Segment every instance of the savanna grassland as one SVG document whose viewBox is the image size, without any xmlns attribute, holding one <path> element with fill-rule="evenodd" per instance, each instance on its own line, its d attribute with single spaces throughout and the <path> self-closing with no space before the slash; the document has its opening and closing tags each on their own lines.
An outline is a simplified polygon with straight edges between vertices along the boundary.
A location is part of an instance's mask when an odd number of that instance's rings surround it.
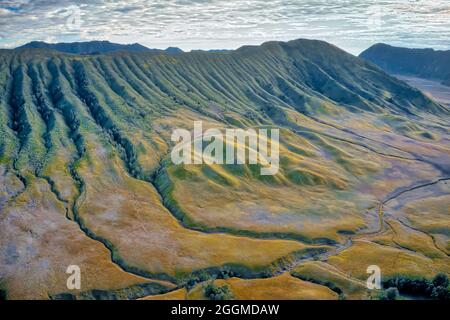
<svg viewBox="0 0 450 320">
<path fill-rule="evenodd" d="M 377 296 L 365 287 L 368 265 L 379 265 L 385 280 L 396 276 L 430 279 L 441 273 L 450 275 L 450 133 L 450 109 L 369 63 L 322 41 L 298 40 L 288 42 L 269 42 L 259 46 L 247 46 L 230 52 L 152 53 L 124 52 L 88 55 L 67 54 L 45 49 L 0 50 L 0 288 L 7 299 L 46 299 L 67 298 L 90 299 L 204 299 L 215 295 L 238 299 L 369 299 Z M 275 176 L 261 176 L 259 165 L 175 165 L 170 161 L 171 133 L 176 127 L 192 130 L 194 121 L 203 121 L 204 128 L 280 128 L 280 169 Z M 68 291 L 66 267 L 75 264 L 82 268 L 82 291 Z"/>
</svg>

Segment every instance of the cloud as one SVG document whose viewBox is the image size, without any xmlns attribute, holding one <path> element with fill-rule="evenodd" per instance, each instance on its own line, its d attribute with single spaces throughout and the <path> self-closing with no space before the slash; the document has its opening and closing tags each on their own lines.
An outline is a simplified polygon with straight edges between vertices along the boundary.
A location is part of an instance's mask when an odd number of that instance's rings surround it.
<svg viewBox="0 0 450 320">
<path fill-rule="evenodd" d="M 71 41 L 95 39 L 107 39 L 123 43 L 139 42 L 151 47 L 179 46 L 184 49 L 201 48 L 233 48 L 246 44 L 255 44 L 270 40 L 288 40 L 302 37 L 321 39 L 332 42 L 354 53 L 358 52 L 375 42 L 386 42 L 397 45 L 444 48 L 450 48 L 450 4 L 448 0 L 383 0 L 343 0 L 330 2 L 329 0 L 276 0 L 272 1 L 258 0 L 155 0 L 151 1 L 137 0 L 124 1 L 102 0 L 78 1 L 21 0 L 17 1 L 0 1 L 0 29 L 3 37 L 0 41 L 0 46 L 8 47 L 34 40 L 42 40 L 49 38 L 59 41 Z M 79 8 L 68 13 L 68 8 Z"/>
</svg>

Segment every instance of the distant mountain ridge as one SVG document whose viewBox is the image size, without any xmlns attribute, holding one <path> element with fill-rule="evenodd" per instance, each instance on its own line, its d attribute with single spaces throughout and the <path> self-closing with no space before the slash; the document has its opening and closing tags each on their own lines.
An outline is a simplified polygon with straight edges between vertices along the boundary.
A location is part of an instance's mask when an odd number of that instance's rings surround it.
<svg viewBox="0 0 450 320">
<path fill-rule="evenodd" d="M 86 54 L 105 53 L 117 51 L 143 52 L 162 51 L 172 54 L 180 53 L 184 52 L 180 49 L 175 47 L 170 47 L 165 50 L 153 49 L 146 47 L 138 43 L 130 44 L 120 44 L 107 41 L 91 41 L 83 42 L 61 43 L 48 43 L 41 41 L 32 41 L 15 49 L 31 48 L 50 49 L 62 52 L 76 54 Z"/>
<path fill-rule="evenodd" d="M 389 73 L 418 76 L 417 77 L 440 80 L 445 85 L 450 86 L 450 50 L 442 51 L 431 49 L 412 49 L 392 46 L 381 43 L 373 46 L 361 53 L 359 57 L 371 62 L 377 65 Z"/>
</svg>

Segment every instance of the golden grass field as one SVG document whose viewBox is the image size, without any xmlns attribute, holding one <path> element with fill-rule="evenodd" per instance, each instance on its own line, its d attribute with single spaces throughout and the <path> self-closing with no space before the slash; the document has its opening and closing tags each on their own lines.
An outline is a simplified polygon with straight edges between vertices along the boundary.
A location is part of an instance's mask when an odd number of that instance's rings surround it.
<svg viewBox="0 0 450 320">
<path fill-rule="evenodd" d="M 326 287 L 301 280 L 291 276 L 288 272 L 276 277 L 265 279 L 246 280 L 235 278 L 224 280 L 216 280 L 215 284 L 219 286 L 226 285 L 229 287 L 233 295 L 236 300 L 332 300 L 337 299 L 337 294 Z M 187 298 L 196 300 L 205 298 L 202 291 L 202 284 L 188 292 Z"/>
</svg>

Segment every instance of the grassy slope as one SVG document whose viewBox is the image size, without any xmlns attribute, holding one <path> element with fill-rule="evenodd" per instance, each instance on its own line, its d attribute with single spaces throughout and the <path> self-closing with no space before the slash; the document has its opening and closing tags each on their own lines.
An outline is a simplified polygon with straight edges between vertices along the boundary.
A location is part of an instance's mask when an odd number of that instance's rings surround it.
<svg viewBox="0 0 450 320">
<path fill-rule="evenodd" d="M 258 279 L 246 280 L 234 278 L 223 280 L 217 280 L 213 283 L 217 286 L 228 286 L 233 295 L 234 299 L 239 300 L 325 300 L 332 300 L 337 299 L 337 294 L 326 287 L 309 282 L 303 281 L 297 278 L 293 277 L 288 273 L 283 274 L 269 279 Z M 195 288 L 188 292 L 187 298 L 192 300 L 205 299 L 204 294 L 204 284 L 200 284 Z"/>
<path fill-rule="evenodd" d="M 125 270 L 145 277 L 163 279 L 182 285 L 199 269 L 220 276 L 225 271 L 243 277 L 272 274 L 305 255 L 332 249 L 321 244 L 344 243 L 348 235 L 372 228 L 377 221 L 366 211 L 400 187 L 440 177 L 449 154 L 445 124 L 449 112 L 417 91 L 388 76 L 375 67 L 322 42 L 300 40 L 287 43 L 267 43 L 259 47 L 245 47 L 232 52 L 215 54 L 200 52 L 177 55 L 124 53 L 90 56 L 67 55 L 45 50 L 0 51 L 0 135 L 1 190 L 2 228 L 1 264 L 13 263 L 2 283 L 12 297 L 25 297 L 17 283 L 25 279 L 14 271 L 21 267 L 15 248 L 33 229 L 26 220 L 16 237 L 5 236 L 15 222 L 7 219 L 36 201 L 36 187 L 57 203 L 44 212 L 64 227 L 78 226 L 77 236 L 81 241 L 98 243 L 106 258 L 110 251 L 117 275 L 108 282 L 95 276 L 86 289 L 130 287 L 137 283 Z M 281 168 L 278 176 L 262 178 L 253 166 L 228 166 L 174 167 L 167 160 L 171 130 L 176 127 L 192 128 L 191 122 L 201 118 L 207 127 L 281 127 Z M 50 262 L 42 290 L 53 293 L 64 291 L 59 267 Z M 67 248 L 71 238 L 61 237 L 62 243 L 44 244 L 42 236 L 32 236 L 37 252 L 46 257 L 47 248 Z M 445 220 L 436 222 L 441 228 L 434 235 L 445 248 L 448 242 Z M 344 267 L 353 260 L 351 248 L 345 259 L 336 260 L 335 264 Z M 370 256 L 383 252 L 379 246 L 371 244 Z M 366 132 L 376 140 L 364 139 L 357 135 Z M 55 258 L 58 262 L 67 254 L 61 251 Z M 80 242 L 78 249 L 90 245 Z M 399 266 L 392 271 L 403 272 Z"/>
</svg>

